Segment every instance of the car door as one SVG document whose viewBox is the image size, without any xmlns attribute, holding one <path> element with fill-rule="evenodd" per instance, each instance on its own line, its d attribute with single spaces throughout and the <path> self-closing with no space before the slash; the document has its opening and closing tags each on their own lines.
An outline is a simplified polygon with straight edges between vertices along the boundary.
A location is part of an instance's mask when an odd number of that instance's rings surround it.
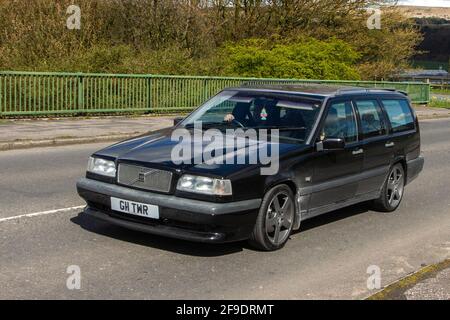
<svg viewBox="0 0 450 320">
<path fill-rule="evenodd" d="M 382 110 L 379 101 L 375 98 L 372 99 L 355 99 L 354 104 L 356 108 L 360 125 L 360 133 L 362 137 L 362 147 L 364 156 L 361 177 L 362 178 L 358 188 L 357 195 L 363 195 L 379 192 L 383 184 L 394 156 L 394 145 L 390 139 L 388 128 L 388 123 Z"/>
<path fill-rule="evenodd" d="M 327 115 L 320 131 L 318 142 L 322 141 L 328 138 L 342 138 L 346 141 L 345 150 L 329 150 L 317 151 L 313 160 L 313 178 L 312 189 L 309 205 L 310 212 L 316 209 L 327 207 L 340 202 L 350 199 L 355 196 L 358 188 L 358 176 L 362 168 L 363 158 L 362 150 L 358 136 L 358 127 L 356 115 L 353 104 L 350 100 L 333 100 L 329 103 Z"/>
</svg>

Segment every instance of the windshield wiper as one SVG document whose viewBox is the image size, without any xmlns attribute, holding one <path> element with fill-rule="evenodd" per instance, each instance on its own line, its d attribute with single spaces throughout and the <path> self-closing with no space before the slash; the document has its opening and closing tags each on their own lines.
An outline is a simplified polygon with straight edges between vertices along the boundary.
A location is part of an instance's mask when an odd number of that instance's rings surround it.
<svg viewBox="0 0 450 320">
<path fill-rule="evenodd" d="M 300 127 L 278 126 L 258 126 L 256 127 L 245 127 L 241 129 L 245 129 L 243 130 L 253 129 L 257 130 L 262 129 L 273 130 L 275 129 L 281 131 L 303 131 L 308 129 L 305 127 Z M 228 127 L 237 128 L 241 128 L 241 127 L 237 125 L 232 122 L 227 122 L 223 121 L 225 122 L 206 122 L 202 123 L 202 129 L 205 130 L 214 128 L 218 129 L 222 129 L 225 127 L 230 128 Z M 196 127 L 195 126 L 192 122 L 191 124 L 187 124 L 184 128 L 189 129 L 193 129 Z"/>
<path fill-rule="evenodd" d="M 225 122 L 206 122 L 202 123 L 202 129 L 212 129 L 214 128 L 221 129 L 224 127 L 237 127 L 236 125 L 231 122 L 227 122 L 223 121 Z M 187 124 L 184 128 L 189 129 L 194 129 L 195 127 L 195 126 L 192 122 L 191 124 Z"/>
<path fill-rule="evenodd" d="M 305 127 L 297 127 L 279 126 L 262 126 L 258 127 L 253 127 L 249 129 L 266 129 L 270 130 L 277 129 L 281 131 L 300 131 L 307 130 L 307 128 Z"/>
</svg>

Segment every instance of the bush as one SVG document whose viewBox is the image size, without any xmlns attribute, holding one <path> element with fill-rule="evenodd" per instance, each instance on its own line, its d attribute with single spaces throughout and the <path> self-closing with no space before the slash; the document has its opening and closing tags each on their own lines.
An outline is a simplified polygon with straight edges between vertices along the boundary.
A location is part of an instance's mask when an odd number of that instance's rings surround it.
<svg viewBox="0 0 450 320">
<path fill-rule="evenodd" d="M 190 50 L 173 45 L 163 49 L 151 50 L 138 50 L 129 45 L 118 45 L 114 46 L 100 45 L 91 46 L 93 47 L 75 51 L 71 56 L 49 59 L 43 59 L 34 63 L 32 68 L 20 65 L 10 68 L 16 70 L 25 70 L 59 72 L 111 73 L 134 74 L 170 74 L 179 75 L 206 74 L 217 75 L 217 68 L 215 64 L 211 66 L 210 63 L 211 59 L 196 59 L 191 56 Z"/>
<path fill-rule="evenodd" d="M 224 66 L 222 74 L 233 76 L 263 77 L 268 78 L 328 79 L 333 80 L 343 79 L 354 80 L 360 79 L 356 68 L 355 64 L 360 55 L 357 52 L 342 40 L 333 39 L 325 41 L 321 41 L 311 38 L 296 39 L 293 43 L 286 43 L 272 44 L 270 40 L 254 39 L 244 41 L 237 44 L 230 44 L 226 45 L 222 53 Z"/>
</svg>

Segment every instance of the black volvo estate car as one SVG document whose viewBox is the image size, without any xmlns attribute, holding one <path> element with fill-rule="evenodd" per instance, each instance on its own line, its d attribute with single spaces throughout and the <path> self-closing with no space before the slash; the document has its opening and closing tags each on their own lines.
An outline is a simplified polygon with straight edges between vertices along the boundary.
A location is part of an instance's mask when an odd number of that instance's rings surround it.
<svg viewBox="0 0 450 320">
<path fill-rule="evenodd" d="M 406 94 L 397 91 L 354 88 L 278 86 L 254 88 L 246 87 L 225 89 L 185 118 L 176 120 L 174 127 L 157 131 L 113 145 L 93 154 L 89 161 L 86 177 L 77 182 L 78 193 L 87 203 L 85 214 L 129 229 L 191 241 L 218 243 L 247 240 L 260 249 L 270 251 L 283 247 L 293 230 L 298 230 L 302 221 L 341 208 L 362 202 L 372 203 L 375 210 L 389 212 L 396 210 L 401 203 L 406 185 L 416 178 L 423 168 L 424 160 L 421 154 L 419 123 Z M 180 143 L 172 139 L 173 130 L 182 129 L 193 136 L 200 130 L 214 129 L 236 139 L 228 129 L 253 129 L 277 129 L 277 141 L 269 143 L 270 152 L 277 148 L 278 171 L 269 175 L 261 175 L 261 168 L 268 164 L 227 162 L 211 164 L 185 161 L 181 163 L 173 162 L 173 149 Z M 224 157 L 236 159 L 243 146 L 223 151 Z M 248 157 L 251 152 L 246 143 L 244 153 Z M 200 122 L 204 125 L 199 129 L 195 124 Z"/>
</svg>

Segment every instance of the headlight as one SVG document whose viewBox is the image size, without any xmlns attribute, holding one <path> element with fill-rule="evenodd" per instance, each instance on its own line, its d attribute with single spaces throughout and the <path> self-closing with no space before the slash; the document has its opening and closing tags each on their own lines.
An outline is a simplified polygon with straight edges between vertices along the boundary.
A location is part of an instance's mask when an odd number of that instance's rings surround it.
<svg viewBox="0 0 450 320">
<path fill-rule="evenodd" d="M 116 171 L 115 162 L 99 158 L 90 157 L 88 164 L 88 166 L 87 171 L 92 173 L 110 177 L 115 177 L 116 175 Z"/>
<path fill-rule="evenodd" d="M 231 181 L 229 180 L 216 179 L 212 178 L 196 176 L 188 175 L 183 175 L 178 182 L 177 189 L 181 191 L 212 195 L 225 196 L 232 195 L 232 190 Z"/>
</svg>

